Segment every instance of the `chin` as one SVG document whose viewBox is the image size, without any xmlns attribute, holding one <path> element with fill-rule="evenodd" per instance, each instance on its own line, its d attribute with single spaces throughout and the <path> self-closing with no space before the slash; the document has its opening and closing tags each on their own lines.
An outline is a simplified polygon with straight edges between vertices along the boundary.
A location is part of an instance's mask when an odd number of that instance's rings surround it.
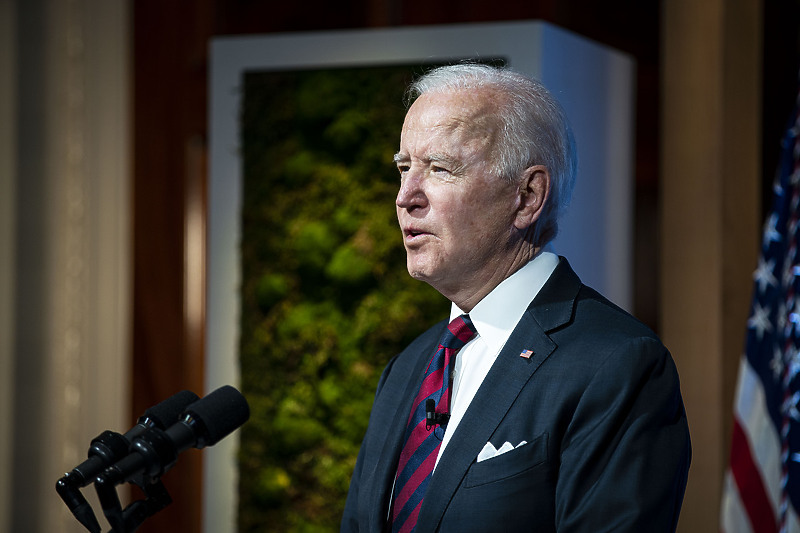
<svg viewBox="0 0 800 533">
<path fill-rule="evenodd" d="M 428 279 L 426 275 L 421 270 L 415 269 L 409 267 L 408 270 L 409 275 L 413 278 L 420 281 L 425 281 Z"/>
<path fill-rule="evenodd" d="M 444 262 L 441 257 L 429 254 L 415 254 L 407 253 L 407 270 L 410 276 L 417 280 L 425 282 L 436 288 L 438 281 L 441 281 L 446 271 Z"/>
<path fill-rule="evenodd" d="M 430 278 L 428 270 L 424 265 L 415 264 L 408 260 L 407 265 L 407 270 L 410 276 L 415 279 L 421 281 L 427 282 Z"/>
</svg>

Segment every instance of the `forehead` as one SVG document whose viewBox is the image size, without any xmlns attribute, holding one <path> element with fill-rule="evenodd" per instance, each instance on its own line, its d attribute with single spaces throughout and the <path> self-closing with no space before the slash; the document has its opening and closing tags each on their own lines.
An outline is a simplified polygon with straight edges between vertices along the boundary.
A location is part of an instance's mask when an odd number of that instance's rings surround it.
<svg viewBox="0 0 800 533">
<path fill-rule="evenodd" d="M 481 140 L 492 144 L 499 128 L 496 116 L 498 95 L 487 89 L 474 89 L 437 93 L 425 93 L 416 100 L 407 113 L 401 136 L 401 145 L 410 142 L 415 144 L 435 138 L 448 138 L 455 142 L 466 142 L 470 140 Z"/>
</svg>

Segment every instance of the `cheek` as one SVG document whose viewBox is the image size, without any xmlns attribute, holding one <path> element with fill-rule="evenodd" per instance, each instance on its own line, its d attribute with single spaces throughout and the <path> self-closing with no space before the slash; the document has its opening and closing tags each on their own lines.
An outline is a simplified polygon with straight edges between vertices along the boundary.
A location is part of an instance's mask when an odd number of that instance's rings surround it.
<svg viewBox="0 0 800 533">
<path fill-rule="evenodd" d="M 507 223 L 510 210 L 507 198 L 497 195 L 491 196 L 471 195 L 464 198 L 460 206 L 461 220 L 465 227 L 470 229 L 473 235 L 491 235 L 497 231 Z"/>
</svg>

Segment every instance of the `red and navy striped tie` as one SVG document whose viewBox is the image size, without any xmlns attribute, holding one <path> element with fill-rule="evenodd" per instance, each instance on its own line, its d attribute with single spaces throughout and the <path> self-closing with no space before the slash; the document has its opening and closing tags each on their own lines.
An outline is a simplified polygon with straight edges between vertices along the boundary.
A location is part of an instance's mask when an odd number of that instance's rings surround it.
<svg viewBox="0 0 800 533">
<path fill-rule="evenodd" d="M 410 533 L 415 529 L 420 508 L 431 477 L 441 444 L 441 437 L 436 435 L 432 427 L 426 423 L 426 400 L 433 399 L 436 405 L 436 413 L 449 414 L 451 390 L 450 383 L 456 352 L 477 333 L 468 315 L 461 315 L 450 322 L 439 342 L 437 349 L 430 362 L 420 389 L 414 401 L 407 426 L 403 448 L 399 460 L 395 485 L 392 515 L 392 533 Z"/>
</svg>

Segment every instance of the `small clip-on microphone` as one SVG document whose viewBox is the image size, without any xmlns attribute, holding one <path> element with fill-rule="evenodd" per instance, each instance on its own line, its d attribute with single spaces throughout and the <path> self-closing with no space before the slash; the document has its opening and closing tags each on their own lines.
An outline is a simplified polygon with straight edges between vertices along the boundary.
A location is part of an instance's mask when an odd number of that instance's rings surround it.
<svg viewBox="0 0 800 533">
<path fill-rule="evenodd" d="M 431 430 L 432 426 L 438 425 L 442 427 L 445 427 L 450 417 L 449 413 L 439 413 L 435 412 L 436 405 L 434 399 L 430 398 L 427 399 L 425 404 L 426 420 L 426 430 Z"/>
</svg>

